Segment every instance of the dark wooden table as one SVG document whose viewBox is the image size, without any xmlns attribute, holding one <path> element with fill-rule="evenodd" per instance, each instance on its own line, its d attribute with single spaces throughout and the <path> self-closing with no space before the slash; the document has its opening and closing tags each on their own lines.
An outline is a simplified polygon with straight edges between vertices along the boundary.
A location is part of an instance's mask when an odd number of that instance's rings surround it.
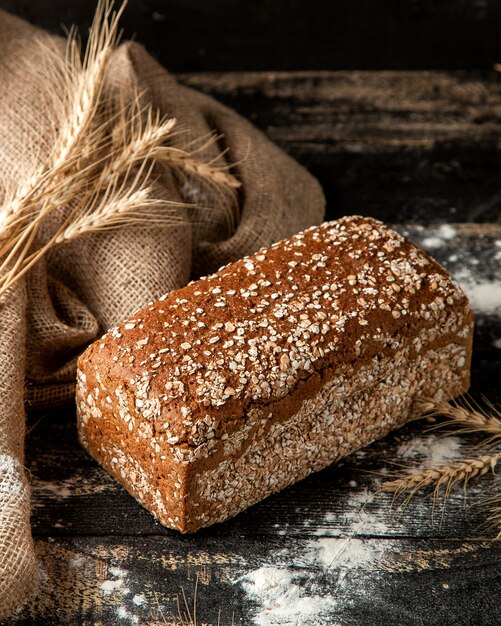
<svg viewBox="0 0 501 626">
<path fill-rule="evenodd" d="M 501 545 L 483 525 L 486 513 L 479 502 L 496 487 L 492 476 L 470 486 L 466 496 L 457 489 L 443 509 L 440 502 L 432 520 L 430 499 L 417 497 L 403 510 L 392 506 L 391 495 L 375 495 L 385 474 L 394 470 L 396 463 L 410 465 L 475 453 L 476 438 L 458 438 L 444 442 L 417 422 L 259 504 L 234 519 L 187 537 L 162 527 L 79 448 L 73 407 L 51 414 L 31 417 L 27 448 L 33 488 L 33 524 L 42 577 L 41 588 L 30 604 L 7 624 L 79 625 L 180 624 L 185 600 L 197 624 L 399 625 L 476 626 L 501 624 Z M 346 213 L 370 214 L 392 223 L 442 262 L 472 295 L 476 316 L 472 394 L 501 404 L 501 298 L 496 300 L 501 284 L 501 76 L 495 72 L 436 72 L 219 73 L 182 75 L 182 81 L 214 95 L 243 113 L 320 178 L 327 194 L 330 218 Z"/>
</svg>

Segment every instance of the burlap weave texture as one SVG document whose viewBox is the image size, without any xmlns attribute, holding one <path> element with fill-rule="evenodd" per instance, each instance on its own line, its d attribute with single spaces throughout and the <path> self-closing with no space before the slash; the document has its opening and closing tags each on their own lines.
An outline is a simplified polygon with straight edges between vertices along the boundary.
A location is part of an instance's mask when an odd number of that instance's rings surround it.
<svg viewBox="0 0 501 626">
<path fill-rule="evenodd" d="M 304 169 L 267 140 L 265 136 L 238 115 L 207 96 L 182 86 L 136 43 L 124 43 L 114 52 L 108 68 L 106 88 L 111 97 L 133 99 L 137 93 L 159 113 L 175 117 L 183 131 L 176 140 L 185 145 L 215 131 L 223 136 L 222 142 L 207 147 L 203 158 L 214 159 L 225 147 L 241 186 L 236 207 L 229 191 L 217 190 L 195 177 L 182 179 L 166 169 L 158 183 L 157 197 L 197 204 L 200 208 L 177 207 L 182 224 L 167 227 L 151 226 L 89 235 L 55 250 L 7 293 L 0 303 L 1 346 L 0 375 L 0 618 L 19 607 L 36 584 L 37 568 L 30 528 L 29 487 L 24 467 L 25 404 L 35 408 L 55 406 L 72 398 L 77 355 L 108 327 L 164 293 L 180 287 L 193 278 L 322 220 L 325 202 L 319 185 Z M 51 36 L 6 13 L 0 11 L 0 201 L 7 185 L 19 184 L 49 152 L 51 72 L 47 71 L 47 60 L 40 53 L 39 40 Z M 228 210 L 233 210 L 236 226 L 229 230 L 227 219 Z M 63 55 L 64 40 L 53 39 Z M 48 223 L 46 229 L 48 233 L 57 225 Z"/>
</svg>

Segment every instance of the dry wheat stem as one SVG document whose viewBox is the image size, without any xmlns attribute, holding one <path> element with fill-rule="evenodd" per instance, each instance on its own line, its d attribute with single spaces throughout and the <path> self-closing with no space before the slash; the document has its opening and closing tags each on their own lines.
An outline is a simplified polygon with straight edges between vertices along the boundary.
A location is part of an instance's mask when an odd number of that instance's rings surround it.
<svg viewBox="0 0 501 626">
<path fill-rule="evenodd" d="M 488 527 L 489 528 L 497 531 L 496 539 L 501 541 L 501 506 L 494 506 L 490 508 L 489 516 L 486 519 Z M 498 499 L 498 502 L 501 498 L 501 495 Z"/>
<path fill-rule="evenodd" d="M 64 104 L 64 94 L 62 98 L 61 109 L 57 111 L 58 123 L 54 124 L 59 128 L 53 150 L 45 167 L 39 166 L 32 176 L 22 184 L 15 196 L 4 206 L 8 207 L 9 214 L 17 214 L 21 211 L 32 208 L 41 198 L 54 194 L 54 190 L 50 188 L 72 166 L 73 154 L 78 153 L 79 143 L 89 140 L 88 134 L 99 108 L 98 104 L 103 86 L 105 65 L 118 39 L 118 19 L 125 6 L 125 2 L 117 13 L 112 12 L 112 2 L 107 0 L 99 3 L 95 14 L 83 63 L 80 60 L 80 51 L 73 31 L 68 41 L 66 60 L 62 60 L 57 54 L 50 54 L 53 50 L 47 45 L 46 54 L 51 56 L 53 68 L 64 79 L 62 93 L 67 95 L 68 102 Z M 45 202 L 40 213 L 47 213 L 60 203 Z M 9 226 L 8 217 L 4 211 L 5 226 Z"/>
<path fill-rule="evenodd" d="M 98 186 L 102 189 L 106 188 L 115 177 L 127 177 L 134 168 L 141 165 L 145 160 L 154 160 L 155 152 L 171 133 L 176 124 L 175 118 L 168 118 L 163 121 L 158 121 L 155 123 L 150 118 L 144 126 L 141 124 L 139 129 L 131 128 L 131 139 L 116 150 L 116 155 L 106 163 L 99 176 Z"/>
<path fill-rule="evenodd" d="M 453 487 L 462 481 L 465 494 L 468 483 L 472 478 L 479 478 L 490 471 L 494 472 L 497 465 L 501 460 L 501 451 L 497 450 L 477 457 L 462 459 L 452 463 L 423 469 L 410 470 L 393 474 L 394 478 L 383 483 L 379 491 L 394 493 L 393 501 L 407 494 L 400 507 L 404 509 L 418 491 L 431 487 L 433 497 L 432 518 L 439 495 L 443 496 L 442 520 L 445 512 L 445 504 Z M 470 399 L 464 398 L 451 402 L 434 400 L 425 398 L 419 401 L 422 417 L 439 416 L 446 418 L 446 422 L 434 425 L 431 430 L 448 426 L 463 434 L 485 433 L 490 436 L 479 445 L 484 448 L 488 445 L 497 442 L 501 437 L 501 415 L 499 410 L 491 403 L 484 399 L 490 411 L 488 414 Z M 501 493 L 483 501 L 490 506 L 490 515 L 487 521 L 498 531 L 497 540 L 501 538 Z"/>
<path fill-rule="evenodd" d="M 58 68 L 67 81 L 64 87 L 70 95 L 71 102 L 68 110 L 63 106 L 56 113 L 60 121 L 61 130 L 45 167 L 38 166 L 34 174 L 19 187 L 14 197 L 7 199 L 2 208 L 3 226 L 2 238 L 4 242 L 0 251 L 2 262 L 0 269 L 2 280 L 1 294 L 33 264 L 31 258 L 27 258 L 31 247 L 36 238 L 41 224 L 49 213 L 64 205 L 85 181 L 85 172 L 77 167 L 74 175 L 75 181 L 68 180 L 67 171 L 74 159 L 73 154 L 78 153 L 79 143 L 89 140 L 89 131 L 96 114 L 103 81 L 104 66 L 112 45 L 117 39 L 117 17 L 111 14 L 111 2 L 99 3 L 90 37 L 84 64 L 80 69 L 75 51 L 76 47 L 74 36 L 70 37 L 67 56 L 71 58 L 73 73 L 56 62 L 52 65 Z M 97 50 L 96 40 L 104 43 L 107 49 Z M 14 255 L 20 257 L 13 263 Z M 52 50 L 48 47 L 47 54 Z"/>
<path fill-rule="evenodd" d="M 429 429 L 432 430 L 439 429 L 445 427 L 450 426 L 466 434 L 477 433 L 485 433 L 489 435 L 488 439 L 482 443 L 485 445 L 495 442 L 501 438 L 501 414 L 498 409 L 486 400 L 484 400 L 491 412 L 490 414 L 477 406 L 473 401 L 465 397 L 453 402 L 428 400 L 423 400 L 421 404 L 423 415 L 428 416 L 438 416 L 446 418 L 448 422 L 436 424 Z"/>
<path fill-rule="evenodd" d="M 176 119 L 162 118 L 148 107 L 140 106 L 140 93 L 131 104 L 119 103 L 114 105 L 103 96 L 106 65 L 119 40 L 118 21 L 126 2 L 114 13 L 112 0 L 99 1 L 83 60 L 75 29 L 69 32 L 66 56 L 64 60 L 53 44 L 45 44 L 44 50 L 50 62 L 52 111 L 53 117 L 48 121 L 54 137 L 54 147 L 44 165 L 36 165 L 31 176 L 12 194 L 6 195 L 0 211 L 0 297 L 17 280 L 23 276 L 52 248 L 89 233 L 144 223 L 167 226 L 185 223 L 186 219 L 169 209 L 180 205 L 191 209 L 194 205 L 154 198 L 152 180 L 156 165 L 166 166 L 215 186 L 217 191 L 227 190 L 237 210 L 236 190 L 241 184 L 228 170 L 230 165 L 215 165 L 225 155 L 225 151 L 210 160 L 203 160 L 200 155 L 221 138 L 212 132 L 193 143 L 191 151 L 165 144 L 181 131 L 176 130 Z M 62 221 L 44 242 L 38 241 L 41 228 L 46 226 L 48 217 L 56 213 Z M 228 196 L 222 196 L 221 206 L 233 229 L 235 213 L 228 205 Z"/>
<path fill-rule="evenodd" d="M 394 480 L 384 482 L 382 486 L 383 491 L 396 493 L 398 495 L 408 491 L 416 491 L 426 487 L 434 485 L 439 491 L 445 484 L 449 488 L 458 482 L 463 480 L 468 481 L 472 478 L 478 476 L 482 476 L 490 470 L 494 471 L 497 464 L 501 458 L 501 452 L 490 455 L 484 455 L 474 458 L 470 458 L 462 460 L 446 465 L 442 465 L 435 468 L 429 468 L 404 475 L 400 475 Z"/>
</svg>

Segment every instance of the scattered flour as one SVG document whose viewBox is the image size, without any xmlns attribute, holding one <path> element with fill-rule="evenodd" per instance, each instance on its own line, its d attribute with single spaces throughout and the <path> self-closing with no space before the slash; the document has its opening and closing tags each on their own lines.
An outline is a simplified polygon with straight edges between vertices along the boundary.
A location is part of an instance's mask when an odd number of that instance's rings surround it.
<svg viewBox="0 0 501 626">
<path fill-rule="evenodd" d="M 463 266 L 459 271 L 453 272 L 453 276 L 467 295 L 475 312 L 491 315 L 497 313 L 501 314 L 501 281 L 479 280 L 472 271 Z"/>
<path fill-rule="evenodd" d="M 335 599 L 329 595 L 306 595 L 304 585 L 294 582 L 295 576 L 291 570 L 265 566 L 250 572 L 240 579 L 242 586 L 252 600 L 258 603 L 260 608 L 254 618 L 254 623 L 258 626 L 276 626 L 280 624 L 285 624 L 297 626 L 302 626 L 309 616 L 316 620 L 337 605 Z"/>
<path fill-rule="evenodd" d="M 437 229 L 435 234 L 429 237 L 427 237 L 421 240 L 421 245 L 426 249 L 432 250 L 443 246 L 446 241 L 453 239 L 456 235 L 456 230 L 451 226 L 447 224 L 444 224 Z"/>
<path fill-rule="evenodd" d="M 323 538 L 311 543 L 311 549 L 316 551 L 316 560 L 319 560 L 325 568 L 348 567 L 355 568 L 372 564 L 380 557 L 382 551 L 375 549 L 371 543 L 362 539 L 349 537 L 340 539 L 328 538 Z"/>
<path fill-rule="evenodd" d="M 109 595 L 116 590 L 123 587 L 124 579 L 118 579 L 116 580 L 107 580 L 103 582 L 100 586 L 101 590 L 103 591 L 105 595 Z"/>
<path fill-rule="evenodd" d="M 110 568 L 110 572 L 111 572 L 113 576 L 124 578 L 127 576 L 128 572 L 120 568 L 113 566 L 111 567 Z"/>
<path fill-rule="evenodd" d="M 405 232 L 411 239 L 415 239 L 417 243 L 437 257 L 447 268 L 469 297 L 475 313 L 490 315 L 501 315 L 501 280 L 498 276 L 499 272 L 497 268 L 501 259 L 501 241 L 495 239 L 490 249 L 484 249 L 480 259 L 474 248 L 468 248 L 466 241 L 459 238 L 454 253 L 445 258 L 440 258 L 444 248 L 447 253 L 446 244 L 456 236 L 457 232 L 454 227 L 448 224 L 444 224 L 437 228 L 427 230 L 414 228 L 409 232 Z"/>
<path fill-rule="evenodd" d="M 338 536 L 342 534 L 347 534 L 351 536 L 359 534 L 368 534 L 387 535 L 389 532 L 389 525 L 384 521 L 385 509 L 383 504 L 374 511 L 372 506 L 375 496 L 375 492 L 371 492 L 366 487 L 359 491 L 350 494 L 343 509 L 343 513 L 328 513 L 324 519 L 325 523 L 330 524 L 338 522 L 342 522 L 342 529 L 325 528 L 325 526 L 319 527 L 313 534 L 325 536 L 326 534 Z M 371 504 L 371 510 L 366 509 Z"/>
<path fill-rule="evenodd" d="M 455 436 L 439 437 L 434 435 L 423 437 L 416 437 L 400 445 L 397 450 L 397 457 L 404 459 L 423 459 L 420 467 L 438 465 L 457 459 L 459 457 L 462 443 L 460 438 Z"/>
<path fill-rule="evenodd" d="M 293 550 L 289 548 L 274 554 L 272 562 L 246 574 L 235 582 L 240 583 L 250 599 L 259 606 L 252 622 L 259 626 L 283 625 L 296 626 L 314 625 L 328 623 L 321 617 L 332 616 L 332 610 L 338 606 L 340 593 L 353 583 L 352 578 L 358 570 L 359 576 L 376 569 L 383 555 L 381 543 L 351 536 L 359 532 L 379 532 L 388 530 L 387 526 L 374 515 L 366 512 L 365 507 L 375 497 L 365 489 L 349 496 L 346 508 L 356 509 L 353 513 L 347 513 L 343 521 L 349 523 L 346 537 L 330 537 L 322 536 L 315 540 L 296 543 Z M 319 593 L 319 579 L 329 579 L 329 593 Z M 336 521 L 339 517 L 328 513 L 324 521 Z M 324 535 L 327 530 L 324 525 L 318 534 Z"/>
<path fill-rule="evenodd" d="M 22 477 L 22 467 L 19 461 L 10 455 L 6 454 L 0 454 L 0 493 L 5 494 L 19 498 L 27 498 L 29 497 L 27 488 Z"/>
<path fill-rule="evenodd" d="M 122 604 L 117 610 L 117 616 L 122 619 L 126 619 L 131 622 L 129 623 L 135 624 L 139 623 L 139 618 L 135 615 L 131 614 Z"/>
<path fill-rule="evenodd" d="M 139 617 L 131 612 L 131 609 L 143 605 L 146 601 L 144 594 L 135 594 L 132 599 L 126 598 L 130 594 L 130 590 L 127 585 L 128 572 L 121 568 L 114 566 L 109 568 L 109 572 L 112 577 L 104 582 L 99 586 L 105 596 L 114 594 L 114 599 L 118 601 L 116 612 L 117 617 L 132 624 L 139 624 Z M 129 601 L 133 606 L 129 608 L 127 604 Z"/>
<path fill-rule="evenodd" d="M 146 602 L 146 598 L 144 594 L 137 594 L 132 598 L 132 602 L 137 606 L 141 606 Z"/>
</svg>

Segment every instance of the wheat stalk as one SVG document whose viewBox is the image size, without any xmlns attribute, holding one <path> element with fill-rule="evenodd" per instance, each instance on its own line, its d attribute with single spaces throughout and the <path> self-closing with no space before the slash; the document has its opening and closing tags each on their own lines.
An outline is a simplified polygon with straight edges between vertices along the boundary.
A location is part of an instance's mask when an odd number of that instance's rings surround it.
<svg viewBox="0 0 501 626">
<path fill-rule="evenodd" d="M 176 119 L 162 118 L 147 106 L 141 106 L 139 93 L 132 105 L 114 104 L 104 96 L 104 86 L 107 63 L 120 38 L 118 23 L 126 2 L 115 12 L 112 0 L 99 1 L 83 58 L 75 29 L 70 30 L 65 58 L 50 44 L 43 43 L 43 51 L 50 61 L 52 112 L 49 121 L 54 147 L 45 163 L 35 165 L 33 171 L 13 193 L 5 195 L 0 211 L 0 296 L 16 281 L 23 276 L 52 248 L 90 233 L 142 223 L 172 225 L 187 221 L 166 209 L 182 205 L 189 208 L 193 205 L 156 198 L 152 182 L 155 166 L 160 165 L 198 177 L 219 189 L 226 188 L 232 196 L 241 183 L 227 170 L 230 166 L 216 166 L 224 152 L 208 162 L 196 156 L 220 138 L 213 134 L 201 139 L 202 144 L 191 150 L 165 145 L 173 137 Z M 42 227 L 48 226 L 47 218 L 58 211 L 62 211 L 63 223 L 41 243 L 39 237 Z M 235 215 L 223 201 L 223 209 L 230 213 L 229 222 Z"/>
<path fill-rule="evenodd" d="M 489 414 L 484 411 L 470 399 L 464 397 L 453 402 L 441 401 L 426 399 L 420 402 L 420 407 L 424 416 L 432 417 L 437 416 L 446 418 L 446 422 L 437 424 L 431 427 L 431 430 L 450 426 L 465 434 L 480 433 L 486 433 L 490 436 L 482 443 L 486 445 L 494 442 L 501 438 L 501 414 L 499 410 L 487 400 L 483 399 L 492 413 Z"/>
<path fill-rule="evenodd" d="M 496 540 L 501 540 L 501 493 L 496 495 L 486 501 L 490 507 L 489 514 L 486 521 L 489 529 L 497 530 Z"/>
<path fill-rule="evenodd" d="M 105 131 L 103 123 L 90 131 L 100 108 L 105 65 L 118 39 L 118 19 L 126 3 L 114 14 L 111 1 L 106 0 L 98 5 L 90 33 L 89 42 L 82 63 L 74 31 L 69 35 L 66 59 L 62 61 L 48 45 L 46 52 L 52 62 L 53 71 L 63 77 L 62 93 L 67 95 L 61 97 L 61 106 L 54 111 L 56 120 L 52 125 L 61 128 L 46 164 L 37 166 L 34 172 L 16 191 L 13 197 L 6 198 L 2 207 L 2 228 L 0 250 L 1 295 L 37 261 L 30 251 L 37 238 L 39 230 L 49 214 L 63 206 L 75 196 L 75 192 L 88 182 L 85 169 L 78 166 L 82 156 L 86 152 L 82 144 L 99 145 Z M 38 257 L 42 257 L 51 246 L 43 246 L 38 253 Z"/>
<path fill-rule="evenodd" d="M 497 451 L 471 458 L 461 459 L 453 463 L 421 469 L 409 470 L 407 472 L 394 474 L 394 478 L 383 483 L 379 491 L 394 493 L 394 500 L 408 493 L 401 507 L 406 506 L 418 491 L 433 487 L 433 499 L 432 516 L 434 512 L 436 501 L 441 493 L 444 498 L 444 505 L 453 487 L 462 481 L 465 492 L 469 481 L 473 478 L 478 478 L 494 470 L 501 459 L 501 452 Z M 451 426 L 462 434 L 486 433 L 490 436 L 479 445 L 484 447 L 497 441 L 501 436 L 501 414 L 491 402 L 485 401 L 492 413 L 486 413 L 471 400 L 465 398 L 451 402 L 434 400 L 426 398 L 419 401 L 422 417 L 440 416 L 446 418 L 447 422 L 436 424 L 432 429 Z M 488 519 L 492 526 L 497 528 L 499 533 L 497 538 L 501 539 L 501 494 L 483 501 L 490 505 L 490 515 Z"/>
<path fill-rule="evenodd" d="M 394 493 L 394 501 L 405 493 L 409 493 L 403 502 L 402 508 L 406 507 L 418 491 L 433 486 L 432 520 L 434 518 L 435 508 L 439 495 L 443 495 L 442 522 L 445 512 L 445 504 L 453 487 L 462 481 L 465 493 L 469 481 L 473 478 L 483 476 L 492 469 L 493 474 L 497 464 L 501 459 L 501 452 L 491 455 L 484 455 L 474 458 L 463 459 L 450 464 L 446 464 L 436 467 L 413 471 L 405 474 L 396 474 L 394 480 L 383 482 L 380 491 Z"/>
<path fill-rule="evenodd" d="M 66 59 L 62 57 L 48 44 L 40 51 L 49 58 L 52 71 L 60 79 L 50 81 L 50 86 L 61 91 L 52 125 L 59 129 L 55 136 L 55 144 L 46 163 L 37 167 L 34 173 L 23 182 L 13 197 L 4 202 L 2 209 L 3 239 L 12 239 L 11 216 L 15 216 L 12 224 L 14 228 L 24 222 L 28 225 L 20 235 L 21 241 L 30 237 L 32 230 L 38 231 L 40 223 L 32 217 L 35 208 L 42 219 L 47 214 L 64 204 L 67 199 L 61 196 L 60 190 L 74 187 L 62 177 L 69 171 L 75 170 L 73 175 L 79 178 L 83 177 L 77 166 L 82 154 L 81 144 L 91 145 L 96 143 L 96 138 L 92 136 L 92 132 L 101 137 L 105 126 L 99 125 L 91 132 L 91 127 L 98 113 L 104 79 L 105 66 L 119 39 L 118 30 L 118 20 L 125 7 L 125 1 L 117 12 L 112 12 L 113 2 L 106 0 L 98 4 L 90 32 L 88 45 L 82 62 L 76 34 L 73 29 L 68 37 Z"/>
<path fill-rule="evenodd" d="M 478 457 L 465 459 L 449 464 L 442 465 L 432 468 L 414 471 L 404 475 L 398 474 L 394 480 L 384 482 L 381 487 L 382 491 L 394 493 L 398 496 L 409 491 L 413 493 L 428 486 L 433 486 L 437 492 L 445 486 L 446 496 L 448 495 L 452 486 L 463 480 L 467 483 L 472 478 L 482 476 L 490 470 L 494 471 L 497 464 L 501 459 L 501 452 L 490 455 L 483 455 Z"/>
</svg>

